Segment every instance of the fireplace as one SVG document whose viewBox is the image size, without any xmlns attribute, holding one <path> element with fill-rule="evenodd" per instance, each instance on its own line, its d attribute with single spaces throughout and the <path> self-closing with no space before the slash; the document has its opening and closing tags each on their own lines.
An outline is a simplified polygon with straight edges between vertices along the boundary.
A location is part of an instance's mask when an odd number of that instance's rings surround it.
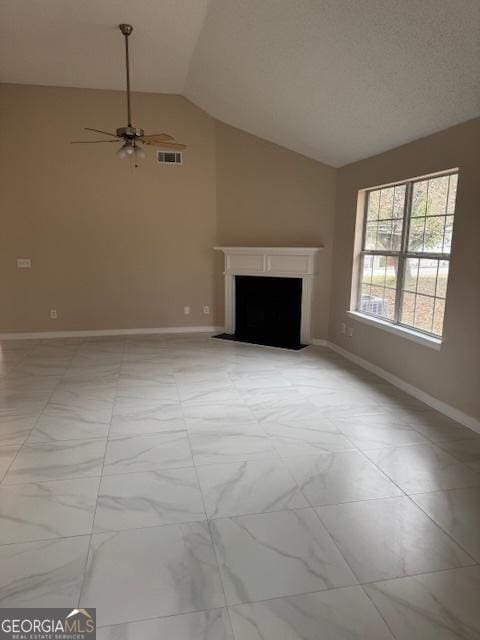
<svg viewBox="0 0 480 640">
<path fill-rule="evenodd" d="M 214 247 L 225 254 L 225 333 L 222 338 L 297 349 L 302 345 L 311 344 L 311 312 L 317 254 L 321 248 L 309 247 Z"/>
<path fill-rule="evenodd" d="M 266 277 L 236 275 L 235 280 L 235 338 L 242 341 L 258 344 L 296 349 L 301 347 L 300 337 L 301 317 L 302 280 L 298 278 Z"/>
</svg>

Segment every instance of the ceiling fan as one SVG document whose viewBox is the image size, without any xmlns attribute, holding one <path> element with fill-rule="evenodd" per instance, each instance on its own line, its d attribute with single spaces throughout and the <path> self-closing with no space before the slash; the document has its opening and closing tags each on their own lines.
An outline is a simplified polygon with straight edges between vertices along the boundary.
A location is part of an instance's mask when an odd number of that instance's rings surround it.
<svg viewBox="0 0 480 640">
<path fill-rule="evenodd" d="M 96 129 L 85 127 L 85 130 L 110 136 L 111 139 L 103 140 L 95 140 L 73 141 L 72 144 L 83 144 L 117 142 L 121 142 L 122 146 L 117 150 L 117 155 L 121 160 L 130 157 L 135 161 L 135 166 L 137 166 L 137 162 L 145 157 L 145 153 L 140 145 L 152 145 L 163 149 L 182 150 L 186 148 L 186 145 L 175 142 L 174 137 L 166 133 L 152 134 L 146 135 L 143 129 L 132 126 L 131 111 L 130 74 L 129 63 L 129 46 L 128 39 L 134 28 L 128 24 L 120 24 L 119 28 L 125 39 L 126 77 L 127 107 L 127 127 L 116 128 L 116 134 Z"/>
</svg>

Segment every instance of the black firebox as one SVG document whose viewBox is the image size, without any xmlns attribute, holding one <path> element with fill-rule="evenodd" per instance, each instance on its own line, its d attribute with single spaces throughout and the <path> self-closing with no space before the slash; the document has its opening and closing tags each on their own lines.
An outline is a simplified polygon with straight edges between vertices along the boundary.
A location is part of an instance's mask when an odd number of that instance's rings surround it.
<svg viewBox="0 0 480 640">
<path fill-rule="evenodd" d="M 257 344 L 294 349 L 299 349 L 303 347 L 300 341 L 301 318 L 302 282 L 301 278 L 269 277 L 243 276 L 236 275 L 235 280 L 235 336 L 228 336 L 224 334 L 219 337 Z"/>
</svg>

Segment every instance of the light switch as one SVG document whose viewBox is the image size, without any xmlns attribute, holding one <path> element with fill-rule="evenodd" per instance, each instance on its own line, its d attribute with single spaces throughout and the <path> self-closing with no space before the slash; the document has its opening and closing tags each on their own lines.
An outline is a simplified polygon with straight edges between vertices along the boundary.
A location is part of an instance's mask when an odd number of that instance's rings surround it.
<svg viewBox="0 0 480 640">
<path fill-rule="evenodd" d="M 17 258 L 17 268 L 31 268 L 31 259 L 29 258 Z"/>
</svg>

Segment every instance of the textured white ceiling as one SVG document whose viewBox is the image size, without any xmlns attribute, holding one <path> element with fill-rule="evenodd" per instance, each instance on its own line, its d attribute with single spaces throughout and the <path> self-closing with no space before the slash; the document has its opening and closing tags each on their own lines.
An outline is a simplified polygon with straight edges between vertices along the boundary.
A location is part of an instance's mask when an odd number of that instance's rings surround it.
<svg viewBox="0 0 480 640">
<path fill-rule="evenodd" d="M 0 0 L 0 80 L 10 82 L 103 88 L 124 88 L 123 42 L 115 25 L 124 21 L 134 24 L 132 83 L 135 90 L 184 94 L 218 119 L 337 167 L 480 115 L 480 0 Z"/>
<path fill-rule="evenodd" d="M 215 0 L 212 4 L 193 57 L 186 89 L 187 96 L 219 119 L 327 163 L 341 165 L 390 148 L 480 114 L 480 0 Z"/>
<path fill-rule="evenodd" d="M 132 60 L 132 88 L 139 91 L 177 93 L 183 91 L 192 54 L 205 18 L 208 0 L 0 0 L 0 80 L 6 82 L 111 89 L 123 89 L 125 84 L 123 37 L 118 29 L 118 24 L 124 22 L 132 24 L 135 28 L 131 38 Z"/>
</svg>

